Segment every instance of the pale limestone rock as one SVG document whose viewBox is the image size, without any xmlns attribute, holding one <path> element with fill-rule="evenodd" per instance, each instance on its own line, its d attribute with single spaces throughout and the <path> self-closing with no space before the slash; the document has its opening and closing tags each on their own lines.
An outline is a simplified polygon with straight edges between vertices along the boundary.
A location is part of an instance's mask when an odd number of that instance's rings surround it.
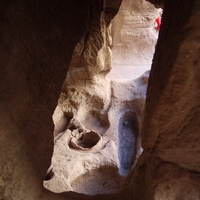
<svg viewBox="0 0 200 200">
<path fill-rule="evenodd" d="M 129 65 L 133 67 L 135 66 L 135 72 L 141 66 L 146 65 L 149 67 L 146 69 L 150 69 L 155 48 L 155 45 L 157 41 L 157 33 L 154 29 L 154 21 L 158 14 L 158 10 L 152 5 L 148 2 L 144 0 L 138 0 L 134 1 L 128 0 L 124 0 L 117 15 L 112 21 L 112 36 L 113 40 L 112 47 L 113 56 L 112 61 L 113 68 L 120 66 L 122 67 Z"/>
<path fill-rule="evenodd" d="M 73 118 L 66 126 L 65 124 L 66 129 L 55 137 L 54 151 L 50 168 L 53 169 L 54 175 L 52 179 L 44 181 L 44 186 L 48 189 L 57 193 L 65 191 L 74 191 L 78 193 L 83 193 L 91 195 L 98 194 L 104 194 L 117 193 L 124 182 L 124 176 L 127 176 L 133 166 L 137 163 L 141 150 L 139 130 L 141 125 L 143 114 L 147 82 L 148 72 L 135 80 L 123 82 L 111 81 L 109 86 L 110 90 L 109 92 L 110 96 L 109 108 L 103 112 L 99 109 L 104 107 L 103 103 L 99 108 L 97 117 L 90 111 L 99 105 L 99 101 L 95 101 L 95 105 L 91 106 L 90 101 L 87 101 L 91 87 L 77 86 L 76 91 L 79 91 L 79 95 L 74 98 L 79 104 L 77 102 L 77 110 L 72 114 Z M 74 142 L 80 143 L 73 137 L 79 137 L 80 132 L 83 134 L 91 131 L 94 130 L 100 135 L 100 140 L 92 147 L 86 148 L 78 147 Z M 65 113 L 72 106 L 69 101 L 66 100 L 59 104 L 54 114 L 55 126 L 58 131 L 59 120 L 56 116 L 63 116 L 59 112 Z M 94 95 L 98 96 L 101 92 L 95 84 L 92 85 L 97 89 L 92 91 Z M 130 125 L 125 127 L 123 125 L 124 121 L 130 122 Z M 103 129 L 102 127 L 105 123 L 110 125 Z M 105 122 L 100 122 L 101 119 L 108 120 Z M 101 115 L 106 115 L 106 118 Z M 73 143 L 69 144 L 71 140 Z M 63 121 L 68 122 L 68 120 Z"/>
<path fill-rule="evenodd" d="M 103 194 L 116 193 L 120 188 L 124 180 L 123 176 L 127 176 L 132 168 L 136 165 L 138 159 L 141 152 L 141 138 L 140 131 L 143 115 L 149 71 L 137 79 L 123 82 L 109 80 L 105 77 L 111 68 L 111 46 L 116 45 L 116 35 L 113 35 L 113 43 L 111 42 L 111 27 L 104 24 L 106 15 L 99 13 L 99 19 L 97 15 L 93 18 L 100 21 L 94 25 L 91 20 L 89 30 L 86 36 L 80 40 L 75 49 L 67 76 L 63 86 L 62 93 L 56 110 L 53 117 L 55 126 L 54 134 L 55 136 L 55 144 L 54 151 L 50 168 L 54 170 L 54 178 L 44 181 L 44 186 L 50 190 L 58 193 L 65 191 L 74 191 L 78 193 L 92 194 Z M 150 40 L 149 46 L 145 48 L 145 53 L 151 54 L 149 48 L 150 44 L 153 50 L 156 39 L 154 32 L 145 38 L 139 39 L 143 35 L 139 32 L 143 27 L 143 34 L 148 30 L 154 30 L 151 23 L 153 19 L 151 11 L 155 13 L 155 9 L 147 3 L 142 7 L 139 1 L 134 3 L 129 2 L 130 5 L 122 4 L 122 13 L 125 13 L 124 17 L 120 16 L 125 22 L 118 26 L 123 26 L 121 31 L 123 39 L 117 43 L 123 42 L 126 49 L 129 45 L 129 40 L 132 40 L 137 35 L 134 49 L 141 48 L 141 44 L 146 45 L 145 40 Z M 82 134 L 79 132 L 88 132 L 86 130 L 95 132 L 100 135 L 100 139 L 97 144 L 91 147 L 90 146 L 80 147 Z M 150 16 L 145 24 L 140 22 L 141 20 L 139 12 Z M 63 147 L 62 142 L 64 135 L 67 142 L 64 152 L 59 155 Z M 105 176 L 104 181 L 111 180 L 111 183 L 102 185 L 101 176 Z M 66 182 L 63 178 L 59 179 L 60 174 L 68 174 Z M 115 174 L 119 173 L 117 176 L 112 173 L 106 173 L 114 170 Z M 83 165 L 81 159 L 89 164 Z M 125 53 L 130 56 L 129 48 Z M 64 160 L 63 155 L 69 157 Z M 140 55 L 144 59 L 146 55 Z M 88 186 L 82 183 L 87 182 Z M 112 31 L 116 31 L 114 26 Z M 101 170 L 101 173 L 96 173 Z M 80 127 L 82 131 L 79 131 Z"/>
<path fill-rule="evenodd" d="M 98 200 L 125 199 L 144 200 L 173 199 L 195 200 L 200 199 L 199 186 L 199 149 L 198 145 L 199 137 L 199 80 L 200 75 L 199 64 L 199 11 L 200 7 L 199 0 L 190 1 L 186 0 L 176 1 L 166 1 L 163 17 L 163 21 L 152 67 L 145 108 L 145 115 L 143 127 L 143 144 L 144 150 L 137 165 L 126 180 L 124 190 L 115 195 L 90 196 L 72 193 L 55 194 L 46 190 L 42 186 L 44 175 L 49 164 L 53 146 L 52 137 L 53 125 L 51 119 L 65 74 L 69 62 L 75 45 L 79 39 L 83 37 L 88 29 L 90 14 L 91 2 L 99 8 L 100 1 L 54 1 L 49 2 L 41 1 L 1 1 L 0 8 L 1 12 L 0 29 L 1 51 L 0 58 L 1 65 L 0 72 L 1 83 L 0 88 L 0 132 L 0 199 L 9 200 L 47 200 L 62 200 L 66 199 L 81 200 L 93 199 Z M 55 122 L 57 127 L 55 135 L 59 136 L 56 141 L 65 147 L 65 142 L 59 133 L 67 129 L 63 125 L 68 124 L 73 116 L 73 112 L 68 113 L 70 120 L 61 120 L 61 127 Z M 80 191 L 77 183 L 85 184 L 85 179 L 78 177 L 72 185 Z M 84 167 L 91 171 L 93 165 L 87 162 Z M 115 149 L 115 141 L 108 143 L 110 149 Z M 102 186 L 100 190 L 96 189 L 95 193 L 101 193 Z M 185 108 L 183 114 L 180 108 Z M 65 174 L 64 181 L 69 175 Z M 175 108 L 171 101 L 175 101 Z M 85 187 L 81 191 L 86 193 Z M 99 179 L 100 186 L 103 180 Z M 60 118 L 64 113 L 60 112 Z M 63 180 L 62 174 L 60 174 L 61 180 Z M 95 177 L 86 175 L 88 178 Z M 113 184 L 111 180 L 108 185 Z"/>
</svg>

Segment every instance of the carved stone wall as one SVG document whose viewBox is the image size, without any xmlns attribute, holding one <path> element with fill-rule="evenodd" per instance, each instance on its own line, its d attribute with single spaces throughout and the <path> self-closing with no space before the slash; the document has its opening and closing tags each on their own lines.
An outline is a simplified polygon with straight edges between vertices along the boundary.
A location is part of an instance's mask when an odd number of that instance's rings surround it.
<svg viewBox="0 0 200 200">
<path fill-rule="evenodd" d="M 166 1 L 161 29 L 150 75 L 142 134 L 144 151 L 136 167 L 127 180 L 123 191 L 116 195 L 88 196 L 72 193 L 54 194 L 44 189 L 42 183 L 47 169 L 50 163 L 50 159 L 53 149 L 53 126 L 52 117 L 71 58 L 76 44 L 86 35 L 90 21 L 90 11 L 91 1 L 84 0 L 78 1 L 26 1 L 22 0 L 8 1 L 2 0 L 0 4 L 0 65 L 0 95 L 0 199 L 10 200 L 27 199 L 31 200 L 50 199 L 113 199 L 159 200 L 162 198 L 195 200 L 200 198 L 199 189 L 200 185 L 199 156 L 199 88 L 200 67 L 199 52 L 200 47 L 199 38 L 200 18 L 199 13 L 200 5 L 199 0 L 186 1 L 188 0 Z M 102 1 L 92 1 L 99 9 Z"/>
<path fill-rule="evenodd" d="M 153 55 L 155 48 L 154 48 L 157 41 L 157 34 L 154 28 L 154 21 L 158 15 L 158 10 L 150 3 L 148 1 L 142 0 L 133 1 L 129 0 L 124 0 L 122 3 L 119 11 L 115 18 L 112 21 L 112 30 L 113 44 L 112 42 L 113 59 L 112 61 L 113 67 L 128 65 L 133 65 L 131 66 L 138 65 L 151 65 Z"/>
<path fill-rule="evenodd" d="M 143 116 L 146 87 L 149 73 L 144 74 L 137 79 L 126 82 L 117 82 L 107 79 L 106 74 L 111 70 L 111 38 L 110 27 L 106 23 L 107 15 L 102 10 L 100 6 L 96 2 L 90 5 L 90 15 L 89 28 L 85 36 L 79 42 L 75 48 L 66 79 L 63 85 L 62 92 L 56 109 L 53 116 L 55 127 L 54 135 L 55 139 L 54 154 L 53 152 L 52 162 L 47 174 L 48 178 L 44 182 L 44 186 L 48 189 L 58 193 L 66 191 L 73 191 L 91 195 L 117 193 L 125 179 L 124 177 L 129 173 L 136 160 L 140 146 L 139 133 Z M 94 145 L 93 141 L 95 135 L 101 139 Z M 84 141 L 84 138 L 93 133 L 91 137 Z M 50 173 L 53 176 L 49 177 Z"/>
<path fill-rule="evenodd" d="M 132 187 L 136 190 L 131 194 L 137 199 L 194 199 L 199 199 L 200 195 L 199 186 L 200 186 L 199 163 L 199 142 L 200 138 L 199 131 L 199 119 L 200 115 L 199 98 L 199 70 L 200 66 L 199 61 L 199 56 L 200 42 L 197 38 L 199 34 L 199 14 L 200 3 L 197 1 L 166 1 L 160 33 L 154 57 L 148 86 L 144 120 L 142 134 L 142 145 L 145 151 L 140 159 L 140 163 L 130 179 L 130 190 Z"/>
<path fill-rule="evenodd" d="M 158 15 L 159 10 L 155 8 L 152 4 L 147 1 L 143 0 L 131 1 L 133 0 L 124 0 L 121 5 L 118 13 L 112 21 L 111 27 L 112 39 L 112 68 L 111 72 L 106 76 L 113 80 L 130 80 L 138 77 L 146 71 L 151 68 L 152 60 L 158 36 L 158 31 L 155 30 L 154 22 Z"/>
</svg>

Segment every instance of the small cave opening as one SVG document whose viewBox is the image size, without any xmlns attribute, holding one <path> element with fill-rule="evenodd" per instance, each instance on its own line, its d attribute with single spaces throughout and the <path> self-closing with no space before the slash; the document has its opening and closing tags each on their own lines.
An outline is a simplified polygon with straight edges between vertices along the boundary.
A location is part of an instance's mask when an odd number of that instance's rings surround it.
<svg viewBox="0 0 200 200">
<path fill-rule="evenodd" d="M 148 2 L 142 1 L 142 3 L 138 1 L 134 1 L 126 0 L 128 1 L 123 1 L 119 10 L 112 22 L 111 32 L 112 36 L 112 69 L 107 75 L 108 78 L 115 81 L 124 81 L 131 80 L 135 79 L 139 77 L 145 72 L 150 70 L 155 49 L 159 33 L 161 22 L 161 16 L 162 10 L 161 8 L 157 9 L 152 5 Z"/>
<path fill-rule="evenodd" d="M 101 31 L 94 34 L 88 34 L 88 38 L 81 39 L 74 51 L 67 76 L 64 82 L 61 94 L 53 116 L 54 125 L 54 149 L 50 167 L 47 173 L 43 184 L 45 188 L 53 192 L 58 193 L 72 191 L 78 193 L 83 193 L 89 195 L 118 193 L 137 161 L 136 157 L 141 153 L 139 145 L 140 144 L 139 137 L 146 96 L 146 90 L 148 82 L 149 71 L 158 35 L 158 32 L 154 29 L 153 24 L 154 19 L 158 13 L 156 9 L 146 1 L 142 2 L 122 1 L 120 10 L 111 23 L 112 29 L 110 37 L 112 40 L 111 50 L 109 45 L 103 46 L 95 56 L 93 55 L 97 48 L 99 41 L 93 42 L 96 38 L 89 38 L 98 35 L 106 37 L 109 31 L 105 34 L 102 34 L 102 29 L 98 27 Z M 106 75 L 104 72 L 109 70 L 112 66 L 111 72 Z M 81 57 L 77 56 L 80 52 L 81 51 Z M 108 52 L 112 51 L 112 57 Z M 97 63 L 94 68 L 93 63 Z M 91 26 L 95 26 L 94 22 Z M 111 29 L 108 27 L 106 31 Z M 110 63 L 105 63 L 109 60 Z"/>
<path fill-rule="evenodd" d="M 89 131 L 91 132 L 87 132 L 82 134 L 80 134 L 77 138 L 76 135 L 70 140 L 70 144 L 71 148 L 81 150 L 88 150 L 94 147 L 101 139 L 100 135 L 97 133 L 93 131 Z"/>
<path fill-rule="evenodd" d="M 161 22 L 162 12 L 162 8 L 156 8 L 147 1 L 134 1 L 128 0 L 123 1 L 117 14 L 112 21 L 111 24 L 112 46 L 111 45 L 112 53 L 111 70 L 106 77 L 111 80 L 114 99 L 113 104 L 118 106 L 119 111 L 114 113 L 117 115 L 118 123 L 116 123 L 118 128 L 117 133 L 119 168 L 119 174 L 123 176 L 127 176 L 136 163 L 143 150 L 140 141 L 140 131 L 146 97 L 146 91 L 153 58 L 159 34 Z"/>
</svg>

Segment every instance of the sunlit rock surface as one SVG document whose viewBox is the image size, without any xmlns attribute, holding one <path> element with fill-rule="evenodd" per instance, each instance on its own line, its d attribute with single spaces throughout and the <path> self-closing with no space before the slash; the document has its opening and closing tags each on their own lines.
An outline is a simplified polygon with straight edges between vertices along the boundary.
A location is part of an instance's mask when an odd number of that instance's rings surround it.
<svg viewBox="0 0 200 200">
<path fill-rule="evenodd" d="M 199 13 L 200 5 L 199 0 L 190 1 L 186 0 L 166 1 L 162 20 L 162 24 L 156 49 L 148 85 L 144 120 L 142 126 L 142 146 L 144 150 L 136 166 L 125 181 L 120 193 L 113 195 L 88 196 L 71 192 L 56 194 L 43 188 L 43 182 L 47 170 L 50 165 L 53 148 L 53 126 L 52 115 L 55 109 L 72 55 L 77 44 L 87 34 L 90 22 L 91 7 L 95 6 L 103 9 L 103 1 L 69 1 L 33 1 L 12 0 L 0 2 L 0 39 L 1 43 L 0 50 L 0 77 L 1 81 L 0 88 L 0 143 L 0 199 L 11 200 L 17 200 L 26 199 L 31 200 L 50 199 L 54 200 L 69 199 L 77 200 L 100 199 L 109 200 L 113 199 L 140 200 L 180 199 L 193 200 L 200 199 L 199 188 L 200 181 L 199 172 L 199 102 L 200 69 L 199 52 L 200 47 L 199 38 L 200 18 Z M 106 107 L 102 106 L 100 111 L 105 111 Z M 98 75 L 103 76 L 108 72 L 107 71 Z M 86 70 L 91 71 L 89 64 Z M 71 185 L 78 188 L 77 184 Z"/>
</svg>

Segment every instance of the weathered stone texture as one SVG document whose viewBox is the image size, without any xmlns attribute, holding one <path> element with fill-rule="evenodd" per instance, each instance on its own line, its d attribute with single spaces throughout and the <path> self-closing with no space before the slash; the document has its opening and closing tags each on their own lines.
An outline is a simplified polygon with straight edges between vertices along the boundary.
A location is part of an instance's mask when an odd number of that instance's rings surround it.
<svg viewBox="0 0 200 200">
<path fill-rule="evenodd" d="M 199 133 L 199 106 L 200 66 L 199 51 L 200 47 L 199 38 L 199 15 L 200 5 L 199 0 L 179 0 L 175 1 L 171 0 L 166 1 L 161 29 L 151 71 L 147 95 L 143 131 L 142 130 L 144 152 L 140 158 L 138 164 L 127 180 L 124 190 L 116 195 L 88 196 L 71 193 L 63 194 L 54 194 L 44 189 L 42 183 L 47 169 L 50 163 L 50 159 L 53 149 L 53 124 L 51 119 L 75 46 L 85 36 L 89 29 L 90 19 L 90 7 L 92 3 L 103 10 L 103 5 L 99 7 L 103 1 L 91 1 L 85 0 L 51 1 L 25 1 L 21 0 L 11 1 L 2 0 L 0 4 L 0 81 L 0 169 L 0 199 L 11 200 L 26 199 L 30 200 L 49 199 L 124 199 L 146 200 L 175 199 L 195 200 L 200 199 L 199 190 L 200 186 Z M 91 41 L 87 45 L 89 57 L 102 56 L 104 51 L 99 55 L 98 51 L 90 52 L 90 46 L 99 49 L 104 47 L 96 47 Z M 105 72 L 99 74 L 98 78 L 102 78 L 110 69 L 106 63 Z M 100 39 L 106 50 L 109 44 L 104 42 L 105 36 L 101 35 Z M 96 29 L 102 28 L 98 20 Z M 91 64 L 87 70 L 92 72 Z M 92 77 L 95 82 L 95 72 Z"/>
<path fill-rule="evenodd" d="M 154 28 L 154 22 L 158 15 L 158 11 L 153 5 L 148 2 L 144 0 L 138 0 L 134 1 L 128 0 L 124 0 L 122 3 L 118 13 L 112 21 L 112 51 L 113 55 L 112 60 L 112 66 L 114 69 L 119 67 L 124 68 L 130 66 L 136 73 L 139 67 L 140 68 L 144 66 L 148 66 L 147 69 L 150 69 L 154 52 L 155 50 L 155 46 L 157 41 L 158 33 Z"/>
<path fill-rule="evenodd" d="M 200 194 L 198 189 L 200 184 L 199 169 L 200 164 L 199 157 L 199 142 L 200 138 L 199 131 L 199 78 L 199 52 L 200 44 L 197 38 L 199 31 L 199 11 L 200 5 L 198 1 L 175 1 L 177 2 L 167 1 L 163 15 L 162 25 L 153 61 L 148 87 L 144 121 L 142 132 L 142 144 L 145 149 L 135 172 L 130 180 L 134 182 L 135 186 L 140 185 L 139 191 L 146 191 L 143 195 L 139 192 L 139 195 L 133 192 L 133 196 L 137 199 L 160 199 L 161 197 L 165 199 L 199 199 Z M 177 20 L 174 19 L 175 15 Z"/>
</svg>

